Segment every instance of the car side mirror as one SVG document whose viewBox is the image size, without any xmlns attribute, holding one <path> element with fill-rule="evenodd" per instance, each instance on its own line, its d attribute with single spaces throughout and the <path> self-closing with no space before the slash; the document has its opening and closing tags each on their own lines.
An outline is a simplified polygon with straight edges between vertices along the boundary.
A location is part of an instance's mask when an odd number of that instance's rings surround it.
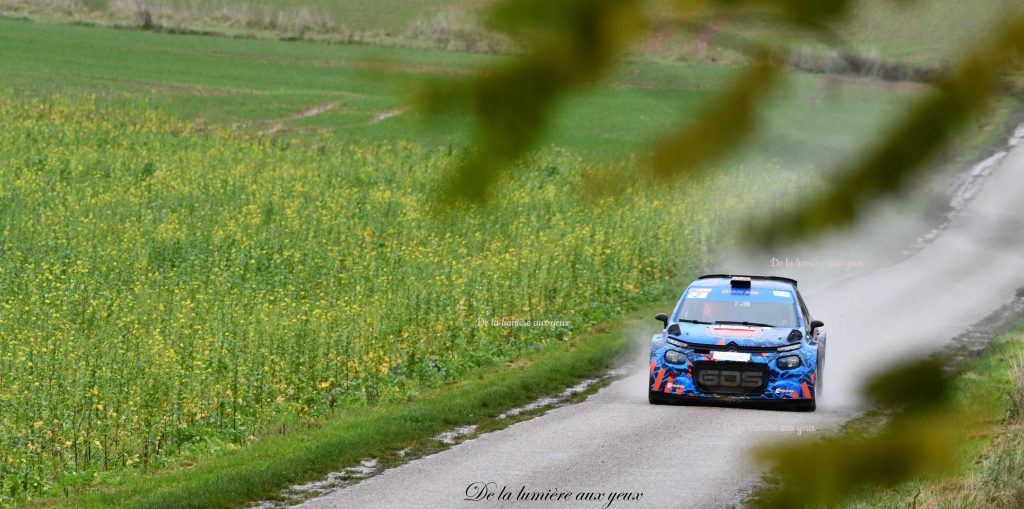
<svg viewBox="0 0 1024 509">
<path fill-rule="evenodd" d="M 811 330 L 818 329 L 816 328 L 822 327 L 825 325 L 823 321 L 817 320 L 813 320 L 811 323 Z"/>
<path fill-rule="evenodd" d="M 662 322 L 665 328 L 669 327 L 668 326 L 668 316 L 664 313 L 659 313 L 655 315 L 655 319 Z"/>
</svg>

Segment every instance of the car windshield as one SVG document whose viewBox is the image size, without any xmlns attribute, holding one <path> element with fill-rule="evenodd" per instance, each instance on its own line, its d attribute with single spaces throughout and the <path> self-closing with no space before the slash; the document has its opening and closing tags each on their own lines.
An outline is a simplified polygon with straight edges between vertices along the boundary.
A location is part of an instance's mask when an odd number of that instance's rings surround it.
<svg viewBox="0 0 1024 509">
<path fill-rule="evenodd" d="M 713 324 L 718 323 L 743 324 L 765 326 L 793 328 L 797 323 L 793 303 L 789 302 L 756 302 L 736 300 L 718 300 L 686 298 L 677 318 L 680 322 L 703 323 Z"/>
</svg>

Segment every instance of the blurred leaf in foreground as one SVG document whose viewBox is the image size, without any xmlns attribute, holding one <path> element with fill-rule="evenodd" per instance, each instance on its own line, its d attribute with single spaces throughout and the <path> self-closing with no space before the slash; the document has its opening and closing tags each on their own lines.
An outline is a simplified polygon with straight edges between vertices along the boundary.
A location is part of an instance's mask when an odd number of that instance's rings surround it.
<svg viewBox="0 0 1024 509">
<path fill-rule="evenodd" d="M 855 2 L 851 0 L 831 0 L 827 1 L 817 0 L 718 0 L 722 6 L 739 6 L 748 5 L 752 7 L 766 7 L 772 10 L 778 11 L 786 17 L 791 23 L 816 27 L 820 27 L 841 17 L 848 13 L 851 7 Z M 679 0 L 679 4 L 687 4 L 688 0 Z"/>
<path fill-rule="evenodd" d="M 799 237 L 811 237 L 852 222 L 865 205 L 885 195 L 898 193 L 925 167 L 926 163 L 951 141 L 957 133 L 985 108 L 1000 91 L 1004 76 L 1012 69 L 1020 65 L 1024 54 L 1024 12 L 1018 11 L 993 31 L 991 36 L 979 44 L 960 61 L 951 72 L 937 82 L 936 89 L 910 110 L 888 134 L 879 137 L 879 142 L 867 155 L 833 180 L 827 191 L 814 199 L 803 203 L 800 208 L 769 223 L 752 226 L 752 237 L 766 244 Z"/>
<path fill-rule="evenodd" d="M 642 0 L 505 0 L 492 7 L 490 27 L 510 37 L 523 51 L 511 63 L 463 82 L 448 82 L 426 89 L 420 97 L 422 110 L 435 112 L 463 107 L 469 110 L 477 128 L 470 144 L 472 151 L 454 170 L 442 187 L 442 201 L 485 202 L 489 188 L 508 167 L 536 145 L 558 100 L 582 86 L 601 78 L 644 32 L 648 5 Z M 652 158 L 654 174 L 663 177 L 682 174 L 719 158 L 738 145 L 755 129 L 756 110 L 781 75 L 781 62 L 766 56 L 769 52 L 754 48 L 754 65 L 698 116 L 686 120 L 685 127 L 663 141 Z M 694 19 L 718 9 L 738 7 L 760 9 L 777 15 L 778 22 L 821 29 L 844 16 L 855 2 L 851 0 L 824 2 L 813 0 L 711 0 L 675 2 L 675 15 L 679 20 Z"/>
<path fill-rule="evenodd" d="M 899 365 L 875 377 L 868 383 L 867 396 L 883 409 L 894 410 L 887 422 L 875 430 L 851 429 L 822 440 L 790 442 L 765 448 L 758 453 L 760 461 L 769 464 L 771 475 L 777 482 L 755 497 L 753 506 L 765 509 L 824 506 L 833 505 L 856 489 L 872 486 L 891 486 L 912 479 L 943 474 L 955 464 L 958 449 L 963 445 L 963 435 L 973 426 L 970 409 L 956 406 L 951 398 L 952 388 L 940 362 L 933 360 L 923 360 Z"/>
<path fill-rule="evenodd" d="M 460 84 L 449 84 L 446 90 L 432 89 L 425 94 L 427 108 L 436 110 L 446 104 L 468 103 L 477 124 L 473 153 L 457 168 L 445 185 L 443 193 L 447 201 L 483 201 L 490 185 L 509 163 L 522 156 L 533 146 L 543 129 L 556 101 L 570 91 L 598 78 L 642 31 L 641 6 L 639 0 L 568 0 L 562 1 L 529 0 L 501 2 L 493 12 L 493 26 L 515 38 L 528 53 L 507 66 L 492 71 Z"/>
<path fill-rule="evenodd" d="M 948 374 L 940 362 L 931 359 L 913 363 L 899 365 L 875 376 L 864 389 L 865 394 L 872 403 L 879 407 L 887 409 L 925 410 L 947 404 L 951 388 Z"/>
<path fill-rule="evenodd" d="M 654 174 L 661 177 L 671 177 L 692 171 L 724 155 L 731 149 L 740 144 L 756 128 L 756 108 L 778 80 L 782 70 L 779 62 L 767 56 L 761 56 L 757 63 L 744 71 L 740 77 L 707 108 L 677 132 L 671 135 L 657 146 L 652 158 L 651 169 Z"/>
</svg>

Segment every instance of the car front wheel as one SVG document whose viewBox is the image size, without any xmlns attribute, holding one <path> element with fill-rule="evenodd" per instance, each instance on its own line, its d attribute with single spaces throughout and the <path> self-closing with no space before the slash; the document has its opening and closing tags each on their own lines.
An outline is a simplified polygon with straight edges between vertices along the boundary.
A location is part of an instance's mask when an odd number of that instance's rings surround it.
<svg viewBox="0 0 1024 509">
<path fill-rule="evenodd" d="M 661 393 L 653 391 L 649 389 L 648 394 L 648 400 L 650 404 L 655 405 L 663 405 L 669 403 L 668 398 Z"/>
</svg>

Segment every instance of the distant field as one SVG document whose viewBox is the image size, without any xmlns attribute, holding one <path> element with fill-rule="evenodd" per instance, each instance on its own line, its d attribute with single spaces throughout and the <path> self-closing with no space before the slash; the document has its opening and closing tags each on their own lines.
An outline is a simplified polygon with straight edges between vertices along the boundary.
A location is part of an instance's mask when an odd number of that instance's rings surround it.
<svg viewBox="0 0 1024 509">
<path fill-rule="evenodd" d="M 922 0 L 912 2 L 878 1 L 855 2 L 854 14 L 840 24 L 833 33 L 836 46 L 831 47 L 808 32 L 780 28 L 771 17 L 738 11 L 709 20 L 703 30 L 688 32 L 666 28 L 644 47 L 655 54 L 678 55 L 683 52 L 690 58 L 734 60 L 740 57 L 727 42 L 738 36 L 744 39 L 758 40 L 784 46 L 794 50 L 815 53 L 829 52 L 833 49 L 871 57 L 924 66 L 938 66 L 952 61 L 985 34 L 985 30 L 1001 19 L 1008 10 L 1021 8 L 1018 0 L 975 0 L 968 2 L 956 0 Z"/>
<path fill-rule="evenodd" d="M 209 31 L 270 37 L 322 38 L 375 44 L 413 46 L 462 51 L 489 52 L 508 49 L 507 44 L 486 30 L 486 7 L 496 0 L 342 0 L 216 0 L 210 2 L 195 0 L 0 0 L 0 12 L 68 21 L 140 26 L 147 20 L 165 29 Z M 854 13 L 833 32 L 844 49 L 867 55 L 922 65 L 940 65 L 959 53 L 1011 8 L 1020 8 L 1018 0 L 925 0 L 910 2 L 863 0 L 855 3 Z M 688 32 L 667 26 L 658 30 L 636 49 L 640 52 L 690 60 L 723 59 L 731 60 L 739 57 L 726 42 L 733 36 L 762 40 L 800 50 L 822 52 L 828 48 L 809 34 L 790 28 L 782 29 L 769 17 L 740 10 L 708 21 L 706 28 Z M 646 0 L 654 19 L 671 19 L 675 4 L 669 0 Z"/>
<path fill-rule="evenodd" d="M 96 94 L 101 103 L 144 101 L 181 119 L 233 127 L 245 133 L 273 132 L 277 135 L 315 136 L 318 132 L 353 141 L 414 141 L 429 146 L 446 146 L 460 142 L 467 126 L 454 114 L 438 124 L 426 125 L 406 109 L 410 93 L 424 81 L 456 77 L 502 61 L 507 57 L 422 50 L 189 36 L 26 22 L 0 19 L 0 69 L 0 87 L 31 96 Z M 733 67 L 643 58 L 624 64 L 614 76 L 562 106 L 544 142 L 588 157 L 623 158 L 645 148 L 643 142 L 664 132 L 698 110 L 735 71 Z M 849 154 L 914 94 L 914 88 L 796 74 L 766 112 L 764 137 L 747 152 L 758 161 L 775 159 L 796 163 L 812 163 Z"/>
<path fill-rule="evenodd" d="M 263 1 L 241 0 L 74 0 L 0 0 L 0 11 L 11 15 L 40 17 L 45 19 L 135 27 L 156 26 L 164 30 L 213 32 L 235 35 L 339 40 L 360 43 L 431 47 L 443 49 L 478 51 L 493 51 L 500 40 L 486 33 L 478 13 L 486 3 L 472 0 L 425 0 L 413 2 L 406 0 L 271 0 Z"/>
<path fill-rule="evenodd" d="M 198 26 L 215 26 L 256 29 L 291 29 L 324 27 L 337 32 L 348 31 L 400 35 L 411 29 L 416 21 L 427 22 L 448 14 L 471 12 L 484 3 L 473 0 L 420 0 L 412 3 L 407 0 L 210 0 L 69 0 L 61 2 L 46 0 L 0 0 L 0 6 L 10 10 L 27 11 L 33 9 L 97 19 L 107 16 L 114 20 L 133 21 L 140 10 L 147 10 L 155 16 L 170 20 L 189 21 Z"/>
<path fill-rule="evenodd" d="M 947 62 L 971 46 L 973 42 L 986 35 L 986 29 L 1004 17 L 1009 10 L 1021 8 L 1019 0 L 973 0 L 969 1 L 947 0 L 920 0 L 911 2 L 881 1 L 865 2 L 865 6 L 845 25 L 840 34 L 853 49 L 865 54 L 873 53 L 898 60 L 924 64 L 939 64 Z"/>
</svg>

